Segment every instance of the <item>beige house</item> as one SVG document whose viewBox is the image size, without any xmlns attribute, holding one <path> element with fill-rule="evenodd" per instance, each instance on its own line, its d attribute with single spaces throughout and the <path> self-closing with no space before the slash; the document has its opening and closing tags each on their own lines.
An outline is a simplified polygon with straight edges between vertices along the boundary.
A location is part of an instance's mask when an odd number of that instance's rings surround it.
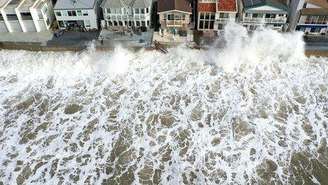
<svg viewBox="0 0 328 185">
<path fill-rule="evenodd" d="M 168 32 L 172 34 L 177 34 L 184 35 L 189 30 L 189 26 L 191 21 L 191 17 L 192 11 L 190 3 L 186 0 L 159 0 L 158 3 L 158 11 L 161 28 L 161 32 Z"/>
</svg>

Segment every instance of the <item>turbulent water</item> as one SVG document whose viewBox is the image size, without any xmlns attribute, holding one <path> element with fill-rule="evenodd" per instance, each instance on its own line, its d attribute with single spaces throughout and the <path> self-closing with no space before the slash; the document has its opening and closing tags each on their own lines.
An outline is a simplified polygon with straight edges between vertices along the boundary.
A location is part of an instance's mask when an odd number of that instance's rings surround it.
<svg viewBox="0 0 328 185">
<path fill-rule="evenodd" d="M 185 184 L 328 184 L 328 148 L 327 143 L 328 125 L 328 58 L 308 58 L 303 55 L 303 44 L 300 33 L 282 34 L 269 30 L 258 31 L 249 36 L 243 28 L 233 25 L 226 28 L 224 38 L 226 42 L 225 48 L 203 51 L 193 50 L 182 47 L 170 49 L 167 55 L 154 51 L 142 51 L 135 53 L 119 48 L 112 52 L 98 52 L 91 49 L 81 53 L 55 53 L 0 50 L 0 184 Z"/>
</svg>

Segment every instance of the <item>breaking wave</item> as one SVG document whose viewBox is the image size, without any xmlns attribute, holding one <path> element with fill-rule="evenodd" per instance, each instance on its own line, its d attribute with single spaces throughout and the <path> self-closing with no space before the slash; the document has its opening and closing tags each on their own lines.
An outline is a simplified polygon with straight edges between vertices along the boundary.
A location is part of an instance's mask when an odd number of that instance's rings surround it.
<svg viewBox="0 0 328 185">
<path fill-rule="evenodd" d="M 131 52 L 123 48 L 118 48 L 111 52 L 101 52 L 90 49 L 81 53 L 65 53 L 14 51 L 0 50 L 0 184 L 185 184 L 308 184 L 328 182 L 328 150 L 327 146 L 328 120 L 328 62 L 326 58 L 308 58 L 304 56 L 304 44 L 300 33 L 280 33 L 265 29 L 257 31 L 250 36 L 243 27 L 232 24 L 225 29 L 224 39 L 227 45 L 221 49 L 213 48 L 205 51 L 188 49 L 183 46 L 169 49 L 169 54 L 165 55 L 155 51 Z"/>
</svg>

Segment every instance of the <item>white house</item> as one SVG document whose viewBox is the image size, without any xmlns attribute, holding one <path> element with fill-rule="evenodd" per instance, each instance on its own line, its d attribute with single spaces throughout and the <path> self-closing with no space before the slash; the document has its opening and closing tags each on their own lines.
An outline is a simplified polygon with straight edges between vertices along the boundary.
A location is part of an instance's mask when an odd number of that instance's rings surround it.
<svg viewBox="0 0 328 185">
<path fill-rule="evenodd" d="M 16 0 L 9 0 L 2 6 L 0 11 L 4 20 L 4 22 L 8 31 L 11 32 L 23 32 L 22 28 L 18 19 L 18 17 L 15 10 L 19 5 L 20 2 Z"/>
<path fill-rule="evenodd" d="M 294 24 L 297 31 L 302 31 L 307 34 L 316 35 L 326 35 L 328 32 L 328 2 L 325 0 L 300 0 L 298 8 L 294 17 L 296 24 Z"/>
<path fill-rule="evenodd" d="M 107 28 L 116 27 L 142 27 L 149 28 L 151 23 L 152 0 L 104 0 L 101 6 L 103 10 L 105 22 L 103 26 Z"/>
<path fill-rule="evenodd" d="M 51 0 L 10 0 L 2 4 L 0 1 L 0 32 L 39 32 L 49 30 L 54 19 L 53 6 Z"/>
<path fill-rule="evenodd" d="M 283 31 L 286 27 L 288 11 L 287 5 L 278 0 L 242 0 L 240 13 L 241 13 L 240 18 L 240 20 L 245 27 L 249 30 L 254 30 L 260 26 L 264 26 L 272 28 L 281 31 Z"/>
<path fill-rule="evenodd" d="M 98 15 L 99 17 L 99 1 L 97 0 L 57 0 L 57 2 L 54 8 L 55 14 L 59 28 L 62 29 L 80 28 L 88 30 L 97 29 L 99 28 Z"/>
</svg>

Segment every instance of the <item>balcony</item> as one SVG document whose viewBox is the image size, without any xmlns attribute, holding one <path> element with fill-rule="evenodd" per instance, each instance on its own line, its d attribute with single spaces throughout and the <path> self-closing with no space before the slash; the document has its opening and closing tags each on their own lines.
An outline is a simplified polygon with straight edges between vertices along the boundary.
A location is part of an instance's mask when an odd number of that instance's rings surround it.
<svg viewBox="0 0 328 185">
<path fill-rule="evenodd" d="M 164 20 L 164 25 L 165 23 L 167 27 L 182 27 L 186 25 L 186 22 L 183 20 L 166 20 L 165 22 Z"/>
<path fill-rule="evenodd" d="M 288 19 L 284 18 L 245 18 L 244 17 L 243 22 L 255 23 L 262 24 L 271 24 L 269 23 L 278 24 L 282 24 L 286 23 L 286 20 Z"/>
<path fill-rule="evenodd" d="M 215 18 L 216 22 L 225 24 L 225 23 L 229 22 L 233 22 L 236 20 L 233 18 L 216 18 L 216 20 Z"/>
</svg>

